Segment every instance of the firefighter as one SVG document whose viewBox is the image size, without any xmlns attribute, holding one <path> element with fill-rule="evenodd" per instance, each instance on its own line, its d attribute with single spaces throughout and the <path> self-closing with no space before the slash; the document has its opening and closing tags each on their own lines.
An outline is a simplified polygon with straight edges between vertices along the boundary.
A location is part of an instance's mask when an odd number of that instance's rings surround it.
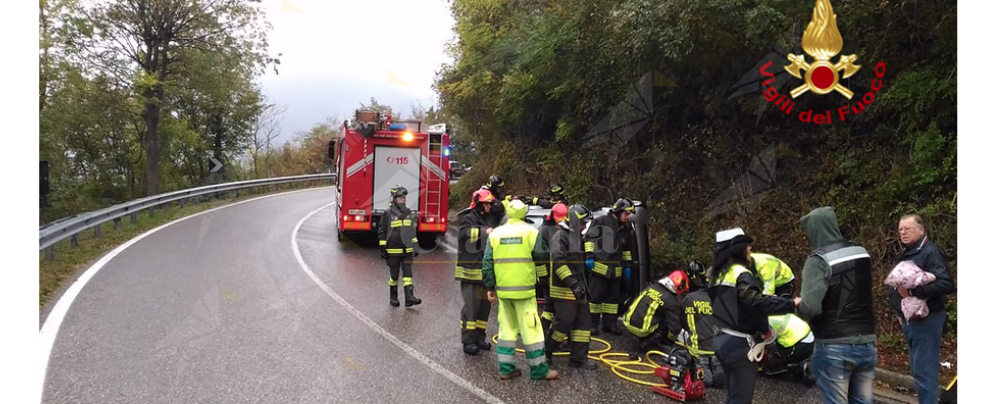
<svg viewBox="0 0 993 404">
<path fill-rule="evenodd" d="M 555 305 L 550 296 L 550 276 L 551 262 L 547 265 L 541 265 L 535 266 L 539 277 L 542 296 L 545 301 L 541 318 L 543 332 L 547 335 L 554 319 Z M 569 209 L 565 204 L 560 203 L 553 206 L 550 212 L 544 219 L 539 229 L 540 235 L 547 245 L 551 248 L 551 238 L 555 234 L 560 223 L 564 221 L 567 217 Z M 553 349 L 564 348 L 564 344 L 558 347 L 553 347 Z"/>
<path fill-rule="evenodd" d="M 777 332 L 776 344 L 768 346 L 766 360 L 759 369 L 767 376 L 772 376 L 790 371 L 795 375 L 803 376 L 808 387 L 813 386 L 814 382 L 809 361 L 814 349 L 814 336 L 809 325 L 797 315 L 791 313 L 786 315 L 769 316 L 769 324 Z"/>
<path fill-rule="evenodd" d="M 392 202 L 379 222 L 378 231 L 379 245 L 381 249 L 381 256 L 386 259 L 390 272 L 389 284 L 390 288 L 390 306 L 399 306 L 397 286 L 401 268 L 403 273 L 405 307 L 409 307 L 420 304 L 422 300 L 414 296 L 411 265 L 413 260 L 421 251 L 416 235 L 417 219 L 405 204 L 406 197 L 408 192 L 404 187 L 398 186 L 391 189 Z"/>
<path fill-rule="evenodd" d="M 473 194 L 470 208 L 459 219 L 457 264 L 455 270 L 455 278 L 460 281 L 464 305 L 461 314 L 461 333 L 464 354 L 478 355 L 481 350 L 490 350 L 491 346 L 486 340 L 486 331 L 491 305 L 486 296 L 482 275 L 482 259 L 486 241 L 492 229 L 487 222 L 496 199 L 489 190 L 478 190 Z"/>
<path fill-rule="evenodd" d="M 623 334 L 617 324 L 618 316 L 618 307 L 622 300 L 621 290 L 623 279 L 623 270 L 634 265 L 632 250 L 634 238 L 625 234 L 632 231 L 630 224 L 630 216 L 634 210 L 634 203 L 629 198 L 620 198 L 615 203 L 609 213 L 594 219 L 587 233 L 585 248 L 587 259 L 587 268 L 591 267 L 590 280 L 590 302 L 592 317 L 592 335 L 599 335 L 601 316 L 603 321 L 603 331 L 616 335 Z"/>
<path fill-rule="evenodd" d="M 794 275 L 792 269 L 782 260 L 770 254 L 754 252 L 751 255 L 764 286 L 763 293 L 769 295 L 774 295 L 789 298 L 793 298 L 794 286 Z"/>
<path fill-rule="evenodd" d="M 492 211 L 489 220 L 491 227 L 496 227 L 504 223 L 506 219 L 506 209 L 508 201 L 503 198 L 505 187 L 505 182 L 499 175 L 491 175 L 486 182 L 480 189 L 490 191 L 496 200 L 501 201 L 492 206 Z"/>
<path fill-rule="evenodd" d="M 542 197 L 535 197 L 527 198 L 530 205 L 537 205 L 547 209 L 551 208 L 556 204 L 560 203 L 568 206 L 568 201 L 562 192 L 564 191 L 562 186 L 558 184 L 554 184 L 549 190 L 549 195 Z"/>
<path fill-rule="evenodd" d="M 596 364 L 588 359 L 589 348 L 591 340 L 590 330 L 591 324 L 591 316 L 589 311 L 588 290 L 585 274 L 585 256 L 582 232 L 590 222 L 592 212 L 584 206 L 576 204 L 568 208 L 566 219 L 558 222 L 558 227 L 551 240 L 551 258 L 553 267 L 550 284 L 550 294 L 555 306 L 556 315 L 551 328 L 546 335 L 546 340 L 554 341 L 551 346 L 562 345 L 568 337 L 571 343 L 568 365 L 575 368 L 588 369 L 596 369 Z M 548 363 L 552 362 L 553 352 L 551 348 L 546 352 Z"/>
<path fill-rule="evenodd" d="M 682 329 L 680 319 L 682 312 L 679 297 L 689 291 L 689 280 L 685 272 L 681 270 L 675 270 L 668 275 L 651 284 L 640 293 L 633 301 L 623 319 L 624 325 L 628 332 L 639 338 L 640 349 L 645 352 L 655 349 L 663 350 L 663 352 L 670 352 Z"/>
<path fill-rule="evenodd" d="M 712 304 L 706 289 L 707 282 L 705 277 L 706 271 L 703 263 L 697 260 L 693 260 L 688 264 L 687 273 L 690 280 L 690 291 L 682 299 L 681 333 L 677 344 L 686 348 L 689 352 L 705 370 L 704 382 L 706 387 L 722 388 L 724 377 L 719 360 L 715 357 L 714 340 L 716 333 L 714 326 Z"/>
<path fill-rule="evenodd" d="M 527 207 L 521 200 L 515 200 L 507 205 L 508 222 L 494 229 L 487 240 L 483 261 L 483 276 L 488 298 L 491 302 L 499 298 L 498 321 L 499 326 L 497 350 L 500 379 L 505 380 L 520 376 L 522 372 L 516 367 L 515 356 L 518 337 L 522 339 L 530 372 L 531 379 L 540 380 L 558 379 L 558 371 L 550 370 L 546 359 L 544 341 L 539 319 L 535 290 L 537 277 L 535 262 L 548 262 L 548 254 L 540 252 L 547 249 L 536 228 L 523 221 L 527 212 Z"/>
</svg>

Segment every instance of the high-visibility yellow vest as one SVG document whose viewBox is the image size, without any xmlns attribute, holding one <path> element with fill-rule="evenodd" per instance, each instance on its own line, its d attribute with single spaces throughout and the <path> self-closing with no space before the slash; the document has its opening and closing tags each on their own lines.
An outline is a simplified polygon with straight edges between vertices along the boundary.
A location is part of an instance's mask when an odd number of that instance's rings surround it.
<svg viewBox="0 0 993 404">
<path fill-rule="evenodd" d="M 763 283 L 763 294 L 771 295 L 775 293 L 776 288 L 788 284 L 794 280 L 794 275 L 792 270 L 786 263 L 774 256 L 762 253 L 752 253 L 751 256 L 760 277 Z"/>
<path fill-rule="evenodd" d="M 799 317 L 793 314 L 787 314 L 783 315 L 768 316 L 770 326 L 776 330 L 777 336 L 777 342 L 784 347 L 789 348 L 805 338 L 810 332 L 810 326 Z"/>
<path fill-rule="evenodd" d="M 747 268 L 739 264 L 735 264 L 730 267 L 724 274 L 722 277 L 718 278 L 714 284 L 716 286 L 725 286 L 734 288 L 736 285 L 738 277 L 745 272 L 749 272 Z"/>
<path fill-rule="evenodd" d="M 539 234 L 538 230 L 526 223 L 518 219 L 510 219 L 507 223 L 494 229 L 490 235 L 488 241 L 492 250 L 492 256 L 496 281 L 496 293 L 498 297 L 508 299 L 523 299 L 536 297 L 535 286 L 537 279 L 537 272 L 532 256 Z"/>
</svg>

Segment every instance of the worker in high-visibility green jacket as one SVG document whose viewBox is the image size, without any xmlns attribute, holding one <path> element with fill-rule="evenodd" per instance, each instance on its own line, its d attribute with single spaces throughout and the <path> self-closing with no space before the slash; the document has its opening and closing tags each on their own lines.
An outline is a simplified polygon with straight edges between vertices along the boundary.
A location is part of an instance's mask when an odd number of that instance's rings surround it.
<svg viewBox="0 0 993 404">
<path fill-rule="evenodd" d="M 779 258 L 767 253 L 751 252 L 751 258 L 763 284 L 763 294 L 792 298 L 794 291 L 794 274 L 789 265 Z"/>
<path fill-rule="evenodd" d="M 514 200 L 507 205 L 507 222 L 491 230 L 483 258 L 483 276 L 488 299 L 498 301 L 498 330 L 497 351 L 500 378 L 505 380 L 520 376 L 522 372 L 516 366 L 515 357 L 518 335 L 523 341 L 531 378 L 537 380 L 558 379 L 558 371 L 550 370 L 546 360 L 544 338 L 538 311 L 536 296 L 537 273 L 535 262 L 549 262 L 548 249 L 536 228 L 523 221 L 527 212 L 527 207 L 521 200 Z"/>
<path fill-rule="evenodd" d="M 789 371 L 795 375 L 804 377 L 808 386 L 812 386 L 814 381 L 808 361 L 814 352 L 814 336 L 809 325 L 805 321 L 795 314 L 788 313 L 781 315 L 773 315 L 768 317 L 769 323 L 776 333 L 776 343 L 768 345 L 766 351 L 765 362 L 760 367 L 760 371 L 767 376 L 777 375 Z"/>
</svg>

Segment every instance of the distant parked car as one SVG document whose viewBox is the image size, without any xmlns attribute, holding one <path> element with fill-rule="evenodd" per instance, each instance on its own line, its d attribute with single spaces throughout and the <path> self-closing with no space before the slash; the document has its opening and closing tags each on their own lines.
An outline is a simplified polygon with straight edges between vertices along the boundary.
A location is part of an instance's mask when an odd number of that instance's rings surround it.
<svg viewBox="0 0 993 404">
<path fill-rule="evenodd" d="M 457 161 L 450 161 L 450 174 L 451 178 L 456 179 L 464 175 L 468 171 L 466 167 L 461 163 Z"/>
</svg>

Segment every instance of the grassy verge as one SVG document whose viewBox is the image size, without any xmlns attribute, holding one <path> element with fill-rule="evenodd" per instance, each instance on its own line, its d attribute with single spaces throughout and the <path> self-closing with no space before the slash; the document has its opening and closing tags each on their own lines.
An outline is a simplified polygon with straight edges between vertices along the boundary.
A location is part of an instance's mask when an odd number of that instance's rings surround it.
<svg viewBox="0 0 993 404">
<path fill-rule="evenodd" d="M 171 204 L 164 209 L 158 207 L 151 216 L 148 211 L 139 212 L 136 223 L 131 222 L 130 217 L 122 217 L 119 229 L 115 231 L 113 221 L 105 223 L 101 226 L 99 238 L 93 228 L 78 233 L 78 246 L 72 246 L 70 239 L 63 240 L 55 246 L 54 260 L 47 260 L 44 251 L 39 252 L 40 265 L 39 270 L 39 307 L 43 307 L 54 296 L 60 291 L 65 281 L 73 278 L 75 273 L 91 264 L 108 252 L 131 239 L 151 229 L 174 220 L 200 212 L 235 202 L 296 189 L 313 188 L 327 186 L 326 182 L 319 183 L 291 184 L 269 187 L 267 193 L 256 190 L 242 190 L 237 195 L 230 193 L 222 199 L 201 200 L 197 205 L 189 201 L 181 208 L 178 203 Z"/>
</svg>

